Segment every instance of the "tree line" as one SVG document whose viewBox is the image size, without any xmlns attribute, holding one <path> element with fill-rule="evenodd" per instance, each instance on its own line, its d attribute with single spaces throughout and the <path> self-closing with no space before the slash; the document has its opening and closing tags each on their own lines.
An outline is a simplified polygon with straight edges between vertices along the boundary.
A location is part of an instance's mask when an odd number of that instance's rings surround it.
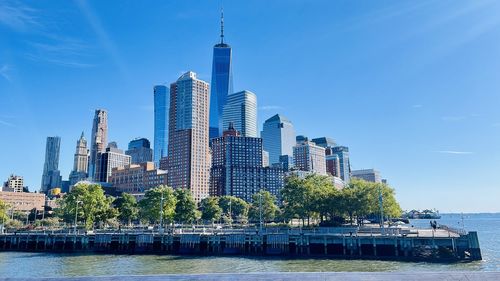
<svg viewBox="0 0 500 281">
<path fill-rule="evenodd" d="M 394 190 L 385 184 L 368 182 L 358 179 L 353 179 L 342 189 L 335 188 L 330 178 L 314 174 L 303 178 L 293 176 L 287 177 L 279 200 L 267 191 L 262 190 L 253 195 L 251 203 L 233 196 L 209 197 L 204 199 L 197 204 L 188 189 L 173 189 L 167 186 L 161 186 L 148 190 L 139 202 L 132 195 L 124 193 L 117 198 L 105 195 L 104 191 L 100 185 L 83 183 L 78 184 L 58 202 L 59 206 L 54 212 L 54 218 L 38 222 L 38 225 L 54 225 L 58 219 L 72 225 L 76 222 L 87 229 L 137 224 L 147 225 L 211 223 L 233 223 L 242 224 L 263 222 L 268 223 L 274 222 L 281 223 L 299 222 L 303 225 L 319 224 L 324 225 L 338 225 L 346 222 L 357 223 L 367 218 L 379 218 L 381 202 L 385 217 L 400 217 L 401 209 L 394 196 Z M 6 205 L 0 201 L 0 221 L 8 220 Z"/>
</svg>

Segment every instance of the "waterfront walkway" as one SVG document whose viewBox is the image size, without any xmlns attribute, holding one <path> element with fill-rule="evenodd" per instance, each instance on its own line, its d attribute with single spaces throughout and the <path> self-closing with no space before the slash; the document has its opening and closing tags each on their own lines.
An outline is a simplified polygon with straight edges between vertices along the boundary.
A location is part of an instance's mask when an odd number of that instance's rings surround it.
<svg viewBox="0 0 500 281">
<path fill-rule="evenodd" d="M 413 281 L 442 280 L 463 280 L 471 281 L 475 280 L 486 281 L 500 280 L 500 272 L 376 272 L 320 272 L 312 273 L 251 273 L 237 274 L 233 273 L 225 274 L 183 274 L 139 276 L 113 276 L 91 277 L 72 277 L 50 278 L 0 278 L 0 281 L 32 281 L 36 280 L 47 281 L 82 281 L 86 280 L 101 281 L 161 281 L 165 280 L 184 281 L 192 280 L 197 281 L 205 281 L 209 280 L 224 281 L 249 281 L 253 280 L 270 281 L 288 280 L 309 281 L 317 280 L 332 281 L 394 281 L 398 280 Z"/>
</svg>

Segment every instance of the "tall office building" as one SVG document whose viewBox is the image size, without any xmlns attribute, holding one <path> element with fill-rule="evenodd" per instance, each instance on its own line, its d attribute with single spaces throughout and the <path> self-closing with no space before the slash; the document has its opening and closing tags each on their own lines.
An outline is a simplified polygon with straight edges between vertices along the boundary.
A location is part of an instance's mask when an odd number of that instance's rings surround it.
<svg viewBox="0 0 500 281">
<path fill-rule="evenodd" d="M 306 140 L 298 143 L 293 149 L 293 155 L 295 167 L 299 170 L 303 171 L 307 171 L 322 175 L 327 175 L 326 170 L 325 152 L 325 148 L 318 146 L 314 143 Z"/>
<path fill-rule="evenodd" d="M 46 193 L 49 190 L 56 187 L 60 187 L 61 181 L 60 171 L 58 170 L 60 147 L 60 137 L 47 137 L 45 155 L 45 159 L 43 172 L 42 177 L 41 190 Z"/>
<path fill-rule="evenodd" d="M 350 168 L 349 151 L 348 147 L 342 146 L 336 146 L 334 147 L 328 147 L 325 152 L 327 156 L 325 157 L 329 157 L 329 155 L 337 155 L 339 160 L 339 165 L 340 175 L 336 176 L 341 178 L 346 184 L 349 183 L 350 179 L 351 170 Z"/>
<path fill-rule="evenodd" d="M 362 179 L 366 181 L 378 183 L 382 183 L 382 180 L 379 171 L 374 169 L 364 169 L 360 170 L 353 170 L 351 176 L 354 178 L 358 178 Z"/>
<path fill-rule="evenodd" d="M 194 199 L 198 202 L 209 195 L 210 158 L 209 143 L 209 126 L 208 122 L 209 98 L 209 85 L 207 82 L 197 79 L 195 72 L 186 72 L 175 82 L 170 85 L 169 132 L 168 157 L 168 181 L 170 186 L 174 188 L 186 188 L 190 189 Z"/>
<path fill-rule="evenodd" d="M 73 169 L 69 176 L 69 185 L 72 186 L 78 182 L 84 180 L 88 177 L 89 152 L 87 145 L 87 141 L 84 136 L 83 131 L 80 138 L 77 142 L 76 149 L 74 156 L 74 164 Z"/>
<path fill-rule="evenodd" d="M 144 138 L 138 138 L 129 142 L 128 146 L 128 150 L 124 153 L 127 155 L 131 156 L 131 164 L 138 164 L 152 161 L 153 154 L 153 150 L 150 147 L 150 142 L 148 139 Z"/>
<path fill-rule="evenodd" d="M 104 152 L 106 148 L 107 142 L 107 137 L 108 131 L 107 120 L 108 116 L 106 111 L 102 109 L 97 109 L 94 116 L 93 123 L 91 141 L 91 147 L 89 164 L 88 173 L 90 179 L 95 179 L 96 163 L 98 154 Z"/>
<path fill-rule="evenodd" d="M 240 132 L 241 135 L 247 137 L 258 137 L 257 120 L 257 98 L 254 93 L 247 91 L 240 91 L 242 92 L 235 93 L 228 96 L 227 102 L 223 109 L 223 128 L 228 128 L 229 124 L 232 123 L 235 129 Z"/>
<path fill-rule="evenodd" d="M 209 118 L 210 130 L 209 135 L 210 139 L 221 136 L 224 128 L 222 122 L 223 109 L 226 104 L 227 100 L 229 94 L 233 93 L 232 68 L 232 60 L 231 62 L 232 51 L 230 46 L 224 42 L 224 22 L 223 13 L 221 13 L 221 27 L 220 42 L 214 46 L 213 53 L 212 73 L 210 99 L 210 114 Z"/>
<path fill-rule="evenodd" d="M 337 146 L 336 145 L 336 143 L 334 139 L 327 137 L 318 137 L 320 138 L 316 138 L 312 139 L 312 143 L 313 142 L 317 145 L 324 148 L 333 147 Z"/>
<path fill-rule="evenodd" d="M 124 154 L 122 150 L 118 149 L 115 142 L 111 142 L 106 149 L 105 152 L 99 153 L 97 157 L 95 175 L 94 180 L 97 182 L 110 182 L 110 176 L 111 178 L 113 168 L 124 167 L 131 164 L 131 156 Z"/>
<path fill-rule="evenodd" d="M 281 115 L 277 114 L 272 117 L 266 120 L 263 125 L 263 129 L 261 133 L 261 137 L 263 140 L 263 149 L 269 152 L 269 162 L 271 165 L 276 163 L 280 163 L 280 156 L 285 155 L 293 156 L 293 148 L 296 142 L 295 139 L 295 132 L 294 128 L 292 124 L 288 119 Z"/>
<path fill-rule="evenodd" d="M 161 158 L 166 157 L 168 150 L 168 142 L 169 110 L 169 97 L 168 88 L 163 85 L 158 85 L 154 87 L 154 162 L 158 168 L 160 163 Z"/>
<path fill-rule="evenodd" d="M 279 198 L 281 189 L 284 185 L 284 170 L 280 168 L 270 167 L 263 167 L 263 160 L 262 139 L 258 138 L 240 136 L 238 132 L 230 125 L 228 129 L 224 132 L 222 137 L 216 138 L 211 140 L 212 153 L 212 163 L 210 183 L 210 195 L 215 196 L 221 196 L 228 195 L 238 197 L 248 202 L 252 201 L 252 195 L 262 190 L 267 190 L 272 194 Z"/>
<path fill-rule="evenodd" d="M 335 177 L 341 178 L 340 177 L 341 173 L 340 172 L 340 159 L 338 155 L 334 154 L 330 155 L 326 155 L 325 159 L 326 161 L 326 169 L 327 173 Z M 328 151 L 328 149 L 325 150 Z"/>
</svg>

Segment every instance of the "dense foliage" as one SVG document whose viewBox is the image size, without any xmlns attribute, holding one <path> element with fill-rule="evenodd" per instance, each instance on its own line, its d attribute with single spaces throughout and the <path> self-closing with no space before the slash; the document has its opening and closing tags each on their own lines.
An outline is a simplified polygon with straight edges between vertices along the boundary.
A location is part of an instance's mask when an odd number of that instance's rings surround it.
<svg viewBox="0 0 500 281">
<path fill-rule="evenodd" d="M 137 202 L 134 196 L 124 193 L 116 199 L 105 195 L 101 185 L 80 183 L 58 202 L 59 206 L 55 211 L 55 218 L 32 219 L 24 213 L 18 212 L 8 215 L 8 206 L 0 200 L 0 222 L 4 222 L 7 227 L 19 228 L 26 219 L 35 222 L 35 226 L 55 228 L 61 220 L 69 225 L 74 225 L 76 217 L 79 225 L 83 225 L 88 229 L 104 227 L 118 228 L 120 224 L 125 225 L 141 222 L 147 224 L 159 224 L 162 217 L 164 224 L 213 223 L 217 222 L 245 224 L 249 221 L 258 224 L 262 219 L 263 223 L 278 222 L 290 222 L 294 219 L 299 220 L 304 224 L 339 225 L 347 220 L 352 223 L 360 223 L 365 219 L 380 219 L 380 203 L 382 203 L 384 218 L 400 217 L 401 209 L 395 198 L 394 190 L 385 184 L 369 182 L 354 178 L 342 189 L 335 188 L 330 178 L 318 175 L 311 175 L 304 178 L 293 176 L 288 177 L 284 187 L 281 191 L 281 201 L 267 191 L 262 190 L 254 194 L 250 203 L 233 196 L 209 197 L 196 204 L 189 189 L 173 189 L 166 186 L 161 186 L 148 190 L 141 201 Z"/>
<path fill-rule="evenodd" d="M 311 175 L 302 179 L 296 176 L 287 178 L 285 186 L 282 191 L 283 205 L 283 215 L 286 220 L 297 219 L 301 219 L 304 225 L 306 220 L 309 224 L 311 219 L 319 220 L 321 222 L 325 220 L 332 221 L 344 218 L 348 218 L 353 223 L 355 218 L 359 220 L 369 217 L 377 217 L 380 212 L 380 195 L 381 195 L 384 214 L 384 217 L 397 217 L 401 215 L 401 209 L 394 196 L 394 190 L 385 184 L 369 182 L 359 179 L 353 178 L 345 188 L 339 190 L 334 187 L 329 178 L 318 175 Z"/>
</svg>

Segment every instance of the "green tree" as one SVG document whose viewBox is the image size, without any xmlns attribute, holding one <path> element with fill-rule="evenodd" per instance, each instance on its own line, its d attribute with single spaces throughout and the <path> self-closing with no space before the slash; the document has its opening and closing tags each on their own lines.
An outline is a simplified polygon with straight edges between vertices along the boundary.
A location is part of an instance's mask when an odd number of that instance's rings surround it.
<svg viewBox="0 0 500 281">
<path fill-rule="evenodd" d="M 130 225 L 132 220 L 134 220 L 138 218 L 139 210 L 136 198 L 133 196 L 127 193 L 123 193 L 120 195 L 122 196 L 117 198 L 114 202 L 115 207 L 117 208 L 119 213 L 118 217 L 121 222 Z"/>
<path fill-rule="evenodd" d="M 270 222 L 275 219 L 278 208 L 275 202 L 277 198 L 267 191 L 262 190 L 252 196 L 252 202 L 249 211 L 249 216 L 250 220 L 256 222 L 260 221 L 260 215 L 262 212 L 262 218 L 264 222 Z"/>
<path fill-rule="evenodd" d="M 305 180 L 300 178 L 296 175 L 292 175 L 285 179 L 285 185 L 281 191 L 282 202 L 283 212 L 283 216 L 286 220 L 290 220 L 296 218 L 303 220 L 306 216 L 306 208 L 304 199 L 306 195 L 306 191 Z"/>
<path fill-rule="evenodd" d="M 201 218 L 205 221 L 211 222 L 212 223 L 220 218 L 222 213 L 222 210 L 219 205 L 217 197 L 208 197 L 203 199 L 200 203 Z"/>
<path fill-rule="evenodd" d="M 101 186 L 97 184 L 90 184 L 82 183 L 75 185 L 71 192 L 62 198 L 61 202 L 56 214 L 68 223 L 74 223 L 75 214 L 78 210 L 78 220 L 84 223 L 86 228 L 89 229 L 93 227 L 95 223 L 103 223 L 108 219 L 114 218 L 118 214 L 116 209 L 111 206 L 114 198 L 105 196 L 104 192 Z"/>
<path fill-rule="evenodd" d="M 1 224 L 5 224 L 5 223 L 8 219 L 8 206 L 4 201 L 0 200 L 0 220 Z"/>
<path fill-rule="evenodd" d="M 236 220 L 240 222 L 245 222 L 248 218 L 248 214 L 249 204 L 240 198 L 233 196 L 223 196 L 219 198 L 219 205 L 222 209 L 222 213 L 228 216 L 233 220 Z"/>
<path fill-rule="evenodd" d="M 177 202 L 173 189 L 167 186 L 161 185 L 161 186 L 148 190 L 145 194 L 144 199 L 139 202 L 140 211 L 140 215 L 141 219 L 144 219 L 151 223 L 160 223 L 161 199 L 163 194 L 163 218 L 165 222 L 172 222 L 174 218 L 176 204 Z"/>
<path fill-rule="evenodd" d="M 197 217 L 196 210 L 196 204 L 189 189 L 184 189 L 179 188 L 174 191 L 174 194 L 176 198 L 177 202 L 175 210 L 174 220 L 180 223 L 191 223 L 195 221 Z"/>
<path fill-rule="evenodd" d="M 352 178 L 348 186 L 341 191 L 340 200 L 340 207 L 341 211 L 348 215 L 352 223 L 354 221 L 354 217 L 361 219 L 367 216 L 379 216 L 380 210 L 380 193 L 382 194 L 383 208 L 385 217 L 398 217 L 401 213 L 401 209 L 396 199 L 394 190 L 385 184 L 369 182 L 360 179 Z"/>
</svg>

